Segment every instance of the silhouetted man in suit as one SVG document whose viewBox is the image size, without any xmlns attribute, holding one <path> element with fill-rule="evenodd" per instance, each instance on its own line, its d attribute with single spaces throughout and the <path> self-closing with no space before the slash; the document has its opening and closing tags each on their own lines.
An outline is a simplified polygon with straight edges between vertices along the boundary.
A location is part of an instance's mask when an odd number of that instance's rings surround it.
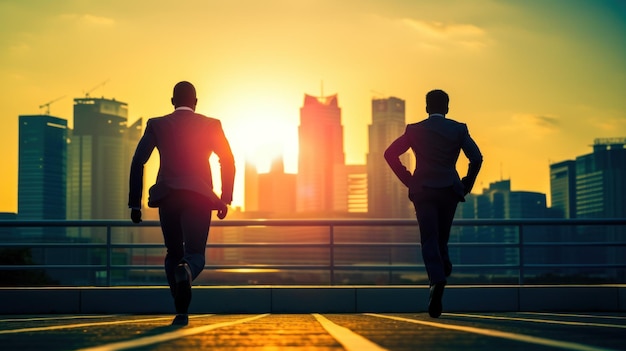
<svg viewBox="0 0 626 351">
<path fill-rule="evenodd" d="M 440 316 L 442 311 L 442 298 L 447 276 L 451 274 L 452 266 L 448 252 L 448 242 L 452 223 L 458 202 L 464 201 L 464 196 L 470 192 L 476 179 L 482 163 L 482 155 L 477 145 L 470 136 L 466 125 L 447 118 L 449 97 L 443 90 L 432 90 L 426 96 L 426 112 L 430 115 L 427 119 L 407 126 L 405 132 L 388 147 L 384 155 L 387 162 L 395 174 L 409 190 L 409 199 L 413 202 L 420 230 L 422 254 L 430 285 L 430 294 L 428 310 L 430 316 L 436 318 Z M 416 167 L 412 175 L 398 158 L 411 148 L 416 156 Z M 466 176 L 461 180 L 456 170 L 456 162 L 462 149 L 470 162 Z"/>
<path fill-rule="evenodd" d="M 165 259 L 165 269 L 167 278 L 174 300 L 177 315 L 171 324 L 184 325 L 188 324 L 188 309 L 191 299 L 191 283 L 201 272 L 205 265 L 205 250 L 213 210 L 217 210 L 218 218 L 223 219 L 227 213 L 227 206 L 232 200 L 235 169 L 233 156 L 219 120 L 194 113 L 197 101 L 195 88 L 190 82 L 182 81 L 175 85 L 171 101 L 176 111 L 162 117 L 149 119 L 143 136 L 139 142 L 132 161 L 130 175 L 129 205 L 131 209 L 131 218 L 134 223 L 141 222 L 141 208 L 143 169 L 154 148 L 158 149 L 160 156 L 160 166 L 155 185 L 150 188 L 148 206 L 159 207 L 160 221 L 167 253 Z M 221 170 L 222 190 L 220 199 L 214 193 L 209 158 L 213 152 L 219 157 Z"/>
</svg>

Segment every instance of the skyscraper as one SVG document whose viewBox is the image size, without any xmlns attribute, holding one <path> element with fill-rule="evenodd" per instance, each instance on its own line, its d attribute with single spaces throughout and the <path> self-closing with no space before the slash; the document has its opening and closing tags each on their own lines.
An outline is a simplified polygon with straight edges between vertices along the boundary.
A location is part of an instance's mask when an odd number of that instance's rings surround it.
<svg viewBox="0 0 626 351">
<path fill-rule="evenodd" d="M 395 139 L 404 133 L 406 127 L 405 114 L 405 101 L 394 97 L 372 100 L 372 124 L 368 127 L 369 137 L 369 151 L 367 155 L 368 206 L 368 212 L 370 216 L 384 218 L 413 218 L 415 213 L 411 209 L 411 204 L 408 198 L 408 190 L 397 178 L 387 164 L 383 156 L 386 149 Z M 401 157 L 402 163 L 409 167 L 410 155 L 407 153 Z"/>
<path fill-rule="evenodd" d="M 559 217 L 566 218 L 576 218 L 576 162 L 572 160 L 567 160 L 550 165 L 550 180 L 551 202 L 551 208 L 557 210 L 559 213 Z"/>
<path fill-rule="evenodd" d="M 345 164 L 345 156 L 343 148 L 343 127 L 341 123 L 341 110 L 338 105 L 337 95 L 322 97 L 316 97 L 305 94 L 304 104 L 300 111 L 299 142 L 299 160 L 298 165 L 296 207 L 298 212 L 311 213 L 328 213 L 347 212 L 347 176 Z"/>
<path fill-rule="evenodd" d="M 559 209 L 565 209 L 565 218 L 626 218 L 626 149 L 626 138 L 599 138 L 594 140 L 593 152 L 589 154 L 578 156 L 573 160 L 566 160 L 550 166 L 551 180 L 552 207 Z M 623 226 L 578 226 L 553 230 L 561 242 L 569 242 L 592 241 L 599 242 L 613 242 L 621 240 L 626 231 Z M 623 261 L 623 255 L 612 247 L 602 248 L 591 250 L 587 246 L 561 248 L 551 257 L 559 257 L 559 261 L 564 263 L 585 261 L 597 264 L 618 265 Z M 598 277 L 624 276 L 624 269 L 615 268 L 597 274 Z"/>
<path fill-rule="evenodd" d="M 606 139 L 595 139 L 593 147 L 593 153 L 576 157 L 576 213 L 578 218 L 626 218 L 626 205 L 624 199 L 626 199 L 626 148 L 626 138 L 608 138 Z"/>
<path fill-rule="evenodd" d="M 626 194 L 626 138 L 600 138 L 594 140 L 592 153 L 579 156 L 574 160 L 568 160 L 557 163 L 550 166 L 551 180 L 552 207 L 565 210 L 565 218 L 621 218 L 626 217 L 626 206 L 624 201 Z"/>
<path fill-rule="evenodd" d="M 18 173 L 18 218 L 22 220 L 29 219 L 66 219 L 66 186 L 67 164 L 67 143 L 68 133 L 66 120 L 48 115 L 21 115 L 19 119 L 19 150 Z"/>
<path fill-rule="evenodd" d="M 68 180 L 68 219 L 120 219 L 128 217 L 128 177 L 131 157 L 141 135 L 141 120 L 128 127 L 128 107 L 126 103 L 111 99 L 85 97 L 74 99 L 74 128 L 71 133 L 69 149 L 70 165 Z"/>
</svg>

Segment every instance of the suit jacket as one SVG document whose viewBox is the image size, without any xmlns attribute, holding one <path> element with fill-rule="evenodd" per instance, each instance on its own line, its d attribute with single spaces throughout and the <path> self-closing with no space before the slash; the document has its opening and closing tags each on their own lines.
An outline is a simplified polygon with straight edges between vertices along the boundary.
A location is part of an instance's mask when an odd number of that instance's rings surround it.
<svg viewBox="0 0 626 351">
<path fill-rule="evenodd" d="M 201 115 L 187 109 L 178 109 L 171 114 L 161 117 L 153 118 L 148 121 L 144 134 L 139 142 L 131 164 L 130 179 L 129 208 L 140 208 L 143 189 L 143 169 L 154 148 L 158 149 L 160 156 L 160 166 L 155 184 L 150 190 L 149 207 L 158 207 L 160 201 L 165 198 L 171 189 L 189 190 L 203 195 L 214 201 L 218 198 L 214 193 L 211 169 L 209 162 L 209 158 L 213 152 L 219 157 L 221 171 L 222 189 L 221 200 L 227 204 L 231 203 L 234 183 L 235 167 L 232 152 L 219 120 Z M 215 209 L 221 207 L 216 204 Z"/>
<path fill-rule="evenodd" d="M 437 188 L 452 187 L 463 201 L 464 195 L 470 192 L 482 163 L 482 155 L 477 145 L 470 136 L 466 125 L 444 117 L 443 115 L 433 114 L 423 121 L 407 126 L 404 134 L 394 141 L 386 150 L 384 156 L 389 165 L 396 175 L 409 189 L 409 194 L 419 193 L 424 187 Z M 456 169 L 456 165 L 461 149 L 470 161 L 467 174 L 462 182 Z M 406 152 L 409 148 L 413 150 L 416 158 L 416 167 L 412 174 L 400 161 L 399 156 Z"/>
</svg>

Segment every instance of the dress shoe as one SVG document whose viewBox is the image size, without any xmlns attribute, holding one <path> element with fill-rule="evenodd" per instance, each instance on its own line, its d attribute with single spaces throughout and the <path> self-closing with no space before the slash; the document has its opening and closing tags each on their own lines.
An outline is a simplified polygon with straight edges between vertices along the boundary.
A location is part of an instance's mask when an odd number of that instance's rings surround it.
<svg viewBox="0 0 626 351">
<path fill-rule="evenodd" d="M 430 287 L 430 297 L 429 301 L 428 310 L 429 315 L 433 318 L 437 318 L 441 315 L 442 311 L 442 299 L 445 286 L 447 282 L 441 282 L 435 284 Z"/>
<path fill-rule="evenodd" d="M 172 321 L 171 325 L 175 326 L 184 326 L 188 325 L 188 315 L 186 314 L 177 314 L 173 321 Z"/>
<path fill-rule="evenodd" d="M 186 262 L 185 262 L 178 265 L 175 269 L 175 274 L 176 286 L 174 298 L 175 302 L 176 313 L 180 315 L 186 315 L 188 312 L 188 308 L 191 301 L 191 288 L 192 276 L 190 268 Z"/>
</svg>

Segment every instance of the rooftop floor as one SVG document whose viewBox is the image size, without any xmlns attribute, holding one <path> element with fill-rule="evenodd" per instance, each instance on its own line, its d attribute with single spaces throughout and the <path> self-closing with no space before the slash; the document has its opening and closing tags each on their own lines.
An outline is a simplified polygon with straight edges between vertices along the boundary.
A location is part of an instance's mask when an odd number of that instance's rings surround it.
<svg viewBox="0 0 626 351">
<path fill-rule="evenodd" d="M 467 313 L 446 312 L 436 320 L 423 313 L 378 313 L 350 314 L 327 313 L 297 314 L 193 314 L 187 327 L 170 327 L 171 315 L 119 315 L 115 314 L 39 315 L 0 316 L 0 342 L 3 350 L 124 350 L 128 349 L 159 350 L 346 350 L 354 351 L 377 350 L 407 351 L 412 350 L 553 350 L 557 349 L 594 351 L 625 350 L 626 312 L 553 313 L 527 312 Z"/>
</svg>

